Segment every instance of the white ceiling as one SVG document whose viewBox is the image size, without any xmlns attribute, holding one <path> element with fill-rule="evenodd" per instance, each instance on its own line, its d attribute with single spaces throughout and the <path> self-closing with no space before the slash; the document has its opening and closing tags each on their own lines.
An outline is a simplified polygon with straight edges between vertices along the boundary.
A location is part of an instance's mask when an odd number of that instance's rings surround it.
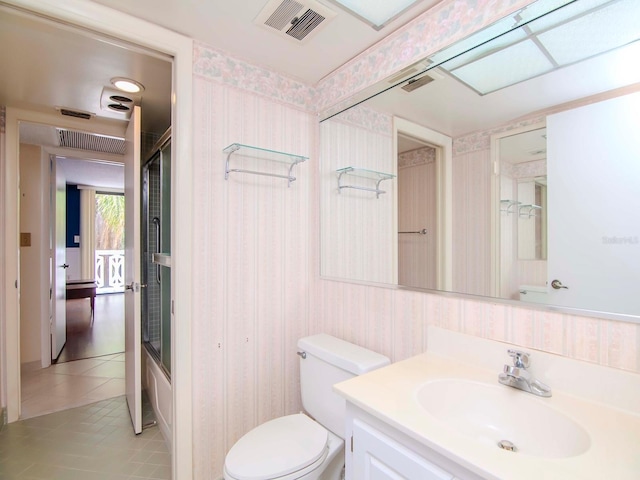
<svg viewBox="0 0 640 480">
<path fill-rule="evenodd" d="M 118 76 L 133 78 L 145 86 L 140 102 L 144 110 L 142 121 L 144 131 L 162 134 L 170 124 L 171 59 L 162 59 L 125 48 L 105 39 L 76 30 L 71 30 L 35 17 L 27 16 L 7 7 L 0 7 L 0 46 L 16 45 L 20 48 L 0 48 L 0 55 L 0 104 L 32 110 L 54 112 L 56 106 L 94 113 L 97 117 L 87 121 L 87 130 L 96 129 L 96 125 L 121 124 L 124 132 L 126 125 L 126 116 L 101 107 L 101 95 L 104 88 L 113 89 L 109 79 Z"/>
<path fill-rule="evenodd" d="M 143 131 L 162 134 L 170 124 L 171 63 L 169 58 L 92 34 L 23 13 L 5 5 L 0 5 L 0 45 L 20 48 L 0 48 L 0 105 L 46 112 L 56 112 L 56 107 L 95 113 L 95 117 L 87 121 L 87 131 L 99 132 L 102 126 L 120 125 L 124 133 L 127 121 L 122 115 L 103 108 L 100 101 L 103 89 L 111 87 L 110 79 L 117 76 L 133 78 L 146 86 L 141 98 Z M 227 0 L 190 1 L 176 0 L 97 0 L 102 4 L 165 27 L 249 61 L 313 84 L 358 54 L 441 0 L 423 0 L 378 32 L 333 4 L 319 1 L 338 14 L 304 44 L 280 36 L 252 22 L 268 0 L 231 1 Z M 83 162 L 75 158 L 66 167 L 70 183 L 97 184 L 89 178 L 99 178 L 103 187 L 117 187 L 120 169 L 103 163 Z M 55 130 L 32 125 L 21 125 L 22 140 L 34 144 L 55 146 Z"/>
<path fill-rule="evenodd" d="M 253 24 L 254 20 L 269 0 L 209 0 L 205 1 L 163 0 L 93 0 L 99 3 L 149 21 L 228 52 L 234 55 L 294 77 L 310 84 L 315 84 L 325 76 L 431 7 L 442 0 L 422 0 L 379 31 L 375 30 L 334 4 L 322 0 L 318 1 L 337 14 L 306 43 L 300 44 L 296 41 L 282 38 L 266 28 Z"/>
<path fill-rule="evenodd" d="M 90 125 L 119 123 L 124 131 L 126 121 L 100 107 L 100 95 L 113 76 L 127 76 L 142 82 L 146 88 L 142 96 L 143 130 L 161 134 L 170 122 L 170 62 L 166 59 L 90 35 L 15 12 L 8 7 L 0 6 L 0 44 L 21 47 L 0 49 L 0 104 L 39 110 L 52 110 L 56 105 L 97 113 Z M 440 0 L 423 0 L 379 32 L 327 1 L 319 0 L 338 14 L 308 42 L 298 44 L 252 22 L 268 1 L 190 0 L 96 0 L 96 2 L 158 24 L 250 61 L 314 84 L 338 67 L 438 2 Z M 594 92 L 599 92 L 640 81 L 640 73 L 635 60 L 640 56 L 640 45 L 629 46 L 629 56 L 618 53 L 614 77 L 608 58 L 598 57 L 586 63 L 571 67 L 480 97 L 445 73 L 435 74 L 437 80 L 409 94 L 395 89 L 371 101 L 371 106 L 417 122 L 449 135 L 456 136 L 512 119 L 532 111 L 585 96 Z"/>
<path fill-rule="evenodd" d="M 66 158 L 58 158 L 58 165 L 62 167 L 66 179 L 66 183 L 71 184 L 89 186 L 113 190 L 124 191 L 124 165 L 118 165 L 110 163 L 80 159 Z"/>
<path fill-rule="evenodd" d="M 399 116 L 453 137 L 464 135 L 474 131 L 485 130 L 529 114 L 559 105 L 640 82 L 640 68 L 637 61 L 640 56 L 640 41 L 616 50 L 483 96 L 478 94 L 439 68 L 426 73 L 436 80 L 408 94 L 398 86 L 369 100 L 364 104 L 377 110 Z"/>
</svg>

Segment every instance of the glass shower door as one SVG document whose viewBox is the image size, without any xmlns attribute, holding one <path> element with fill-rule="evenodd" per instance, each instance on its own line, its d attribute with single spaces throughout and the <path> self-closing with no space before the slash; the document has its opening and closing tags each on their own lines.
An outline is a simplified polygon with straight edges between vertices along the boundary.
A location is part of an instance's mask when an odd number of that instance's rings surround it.
<svg viewBox="0 0 640 480">
<path fill-rule="evenodd" d="M 171 151 L 170 136 L 152 153 L 143 170 L 143 256 L 142 260 L 145 289 L 142 296 L 143 340 L 147 349 L 158 362 L 167 375 L 170 376 L 171 368 L 171 272 L 170 268 L 171 238 Z"/>
</svg>

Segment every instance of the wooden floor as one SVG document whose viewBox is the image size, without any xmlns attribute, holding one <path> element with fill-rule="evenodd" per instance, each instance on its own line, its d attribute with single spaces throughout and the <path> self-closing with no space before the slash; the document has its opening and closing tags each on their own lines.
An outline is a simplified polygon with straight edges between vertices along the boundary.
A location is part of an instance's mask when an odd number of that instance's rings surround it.
<svg viewBox="0 0 640 480">
<path fill-rule="evenodd" d="M 124 293 L 97 295 L 95 302 L 95 319 L 91 321 L 90 299 L 82 299 L 66 300 L 67 341 L 57 361 L 59 363 L 120 353 L 124 351 L 124 330 L 125 326 L 124 315 Z"/>
</svg>

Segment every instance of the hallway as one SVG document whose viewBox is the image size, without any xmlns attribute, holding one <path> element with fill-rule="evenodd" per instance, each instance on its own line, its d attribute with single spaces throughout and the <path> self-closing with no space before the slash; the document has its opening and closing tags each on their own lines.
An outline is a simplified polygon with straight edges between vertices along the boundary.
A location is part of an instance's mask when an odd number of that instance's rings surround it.
<svg viewBox="0 0 640 480">
<path fill-rule="evenodd" d="M 125 357 L 124 353 L 117 354 L 56 364 L 44 369 L 40 368 L 39 362 L 23 365 L 21 373 L 22 410 L 21 419 L 25 419 L 84 405 L 125 394 Z"/>
<path fill-rule="evenodd" d="M 21 365 L 21 420 L 84 405 L 125 394 L 124 315 L 124 293 L 96 296 L 94 318 L 91 322 L 90 302 L 86 299 L 67 300 L 67 341 L 57 362 L 42 370 L 39 361 Z"/>
<path fill-rule="evenodd" d="M 100 294 L 95 299 L 95 313 L 92 321 L 89 299 L 75 299 L 66 301 L 67 341 L 58 359 L 57 363 L 102 356 L 112 354 L 124 352 L 124 293 L 115 293 L 113 294 Z"/>
</svg>

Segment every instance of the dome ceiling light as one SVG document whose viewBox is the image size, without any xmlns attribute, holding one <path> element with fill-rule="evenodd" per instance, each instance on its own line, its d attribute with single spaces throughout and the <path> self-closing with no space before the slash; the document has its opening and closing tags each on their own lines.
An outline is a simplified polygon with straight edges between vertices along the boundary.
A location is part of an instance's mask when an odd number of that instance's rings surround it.
<svg viewBox="0 0 640 480">
<path fill-rule="evenodd" d="M 111 79 L 112 85 L 118 89 L 125 92 L 130 93 L 138 93 L 144 91 L 144 86 L 140 83 L 134 80 L 128 78 L 122 77 L 115 77 Z"/>
</svg>

